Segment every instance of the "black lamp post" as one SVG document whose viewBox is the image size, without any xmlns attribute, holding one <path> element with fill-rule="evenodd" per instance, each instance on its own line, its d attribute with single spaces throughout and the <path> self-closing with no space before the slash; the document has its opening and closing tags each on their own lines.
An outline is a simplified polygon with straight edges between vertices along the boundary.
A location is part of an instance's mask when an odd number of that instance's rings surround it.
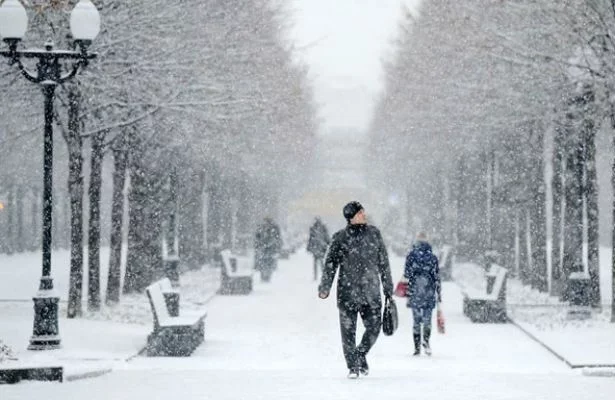
<svg viewBox="0 0 615 400">
<path fill-rule="evenodd" d="M 44 50 L 18 50 L 17 46 L 26 32 L 28 20 L 26 10 L 18 0 L 5 0 L 0 7 L 0 35 L 8 45 L 8 50 L 0 50 L 0 55 L 8 58 L 11 65 L 16 64 L 24 77 L 30 81 L 41 85 L 44 96 L 44 147 L 43 168 L 44 172 L 42 222 L 42 274 L 38 291 L 34 299 L 34 315 L 33 332 L 28 349 L 33 350 L 42 350 L 59 348 L 61 342 L 58 325 L 58 306 L 59 298 L 53 289 L 53 282 L 51 276 L 52 212 L 53 200 L 52 196 L 53 150 L 53 106 L 56 87 L 74 77 L 81 68 L 97 55 L 88 52 L 88 46 L 100 31 L 100 17 L 98 11 L 90 0 L 80 0 L 71 13 L 70 22 L 71 31 L 78 51 L 68 50 L 53 50 L 53 42 L 46 42 Z M 29 71 L 21 59 L 37 59 L 36 72 Z M 63 73 L 61 63 L 64 59 L 74 62 L 68 72 Z"/>
</svg>

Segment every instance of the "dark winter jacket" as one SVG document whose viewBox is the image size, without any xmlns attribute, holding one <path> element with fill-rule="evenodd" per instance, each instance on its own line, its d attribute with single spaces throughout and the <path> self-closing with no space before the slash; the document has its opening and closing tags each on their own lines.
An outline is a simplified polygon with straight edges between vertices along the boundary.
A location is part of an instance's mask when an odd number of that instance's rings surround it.
<svg viewBox="0 0 615 400">
<path fill-rule="evenodd" d="M 270 219 L 266 219 L 257 229 L 255 235 L 254 250 L 255 248 L 255 268 L 258 270 L 268 267 L 273 267 L 276 256 L 281 250 L 283 245 L 281 235 L 280 228 Z"/>
<path fill-rule="evenodd" d="M 322 279 L 319 288 L 319 293 L 329 293 L 338 268 L 339 270 L 337 289 L 337 299 L 338 307 L 350 308 L 362 305 L 368 305 L 374 308 L 381 308 L 380 282 L 382 282 L 384 296 L 391 297 L 393 292 L 393 285 L 387 252 L 385 245 L 379 230 L 375 227 L 370 225 L 349 225 L 345 228 L 335 233 L 325 259 Z"/>
<path fill-rule="evenodd" d="M 326 227 L 320 220 L 316 220 L 310 228 L 310 232 L 307 247 L 307 251 L 313 254 L 314 258 L 323 258 L 326 252 L 328 246 L 331 240 Z"/>
<path fill-rule="evenodd" d="M 414 244 L 412 250 L 407 254 L 404 272 L 404 277 L 408 279 L 409 285 L 409 292 L 408 307 L 415 308 L 434 308 L 436 304 L 436 295 L 439 302 L 441 299 L 441 292 L 438 261 L 437 257 L 433 253 L 431 247 L 427 242 L 419 241 Z"/>
</svg>

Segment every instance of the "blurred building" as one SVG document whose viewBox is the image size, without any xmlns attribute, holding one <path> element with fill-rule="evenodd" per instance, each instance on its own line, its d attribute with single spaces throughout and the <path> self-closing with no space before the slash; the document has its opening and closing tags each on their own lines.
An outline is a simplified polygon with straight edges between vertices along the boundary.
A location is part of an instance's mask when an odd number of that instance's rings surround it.
<svg viewBox="0 0 615 400">
<path fill-rule="evenodd" d="M 312 223 L 315 216 L 320 216 L 331 231 L 342 228 L 345 224 L 342 214 L 342 207 L 351 200 L 358 200 L 364 205 L 371 220 L 376 223 L 384 213 L 383 204 L 387 199 L 382 199 L 375 193 L 367 189 L 364 171 L 364 156 L 367 144 L 367 139 L 362 133 L 355 130 L 343 130 L 339 129 L 322 136 L 316 152 L 316 159 L 310 186 L 301 197 L 291 203 L 289 209 L 289 222 L 303 225 Z"/>
</svg>

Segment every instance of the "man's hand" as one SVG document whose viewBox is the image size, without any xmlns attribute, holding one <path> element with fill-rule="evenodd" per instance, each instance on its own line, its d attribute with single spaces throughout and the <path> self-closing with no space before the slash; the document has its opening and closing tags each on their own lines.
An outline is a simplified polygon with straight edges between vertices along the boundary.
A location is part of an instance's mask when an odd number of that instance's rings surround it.
<svg viewBox="0 0 615 400">
<path fill-rule="evenodd" d="M 322 299 L 326 299 L 329 295 L 329 293 L 327 292 L 319 292 L 318 296 Z"/>
</svg>

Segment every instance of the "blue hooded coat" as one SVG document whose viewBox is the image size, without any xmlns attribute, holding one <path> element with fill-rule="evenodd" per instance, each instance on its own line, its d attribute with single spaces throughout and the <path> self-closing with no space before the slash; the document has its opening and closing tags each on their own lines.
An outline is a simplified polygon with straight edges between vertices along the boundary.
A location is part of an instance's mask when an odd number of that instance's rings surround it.
<svg viewBox="0 0 615 400">
<path fill-rule="evenodd" d="M 436 304 L 436 295 L 439 302 L 441 299 L 441 293 L 438 260 L 432 251 L 431 245 L 423 241 L 417 241 L 407 256 L 404 271 L 404 277 L 408 279 L 409 286 L 408 290 L 409 297 L 407 305 L 412 308 L 418 308 L 433 309 Z"/>
</svg>

